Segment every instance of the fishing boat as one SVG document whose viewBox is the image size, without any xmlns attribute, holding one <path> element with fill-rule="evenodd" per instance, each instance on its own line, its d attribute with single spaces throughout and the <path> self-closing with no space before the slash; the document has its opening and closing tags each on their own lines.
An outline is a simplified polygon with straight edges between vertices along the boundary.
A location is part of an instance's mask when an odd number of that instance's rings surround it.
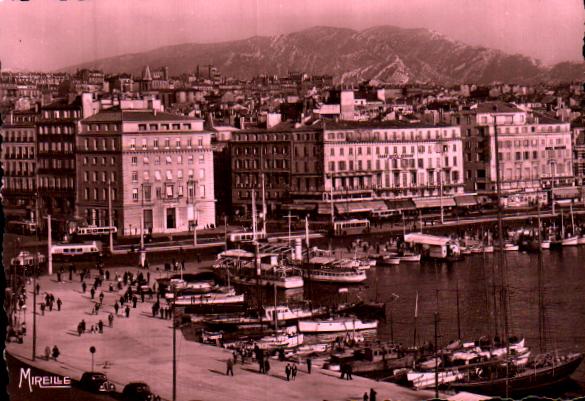
<svg viewBox="0 0 585 401">
<path fill-rule="evenodd" d="M 421 254 L 412 252 L 411 252 L 406 251 L 401 254 L 398 255 L 398 257 L 401 262 L 414 263 L 420 262 L 421 258 Z"/>
<path fill-rule="evenodd" d="M 213 292 L 203 293 L 196 295 L 177 295 L 173 303 L 178 306 L 206 306 L 211 305 L 234 304 L 243 304 L 244 300 L 244 294 L 237 294 L 233 288 L 221 288 Z"/>
<path fill-rule="evenodd" d="M 541 249 L 545 250 L 550 249 L 551 245 L 551 240 L 545 239 L 543 240 L 542 240 L 540 245 L 541 247 Z"/>
<path fill-rule="evenodd" d="M 298 325 L 299 331 L 303 333 L 320 333 L 343 332 L 365 330 L 371 330 L 376 329 L 378 325 L 378 321 L 364 321 L 350 317 L 343 317 L 339 318 L 333 318 L 325 320 L 299 320 Z"/>
<path fill-rule="evenodd" d="M 299 346 L 303 344 L 304 340 L 304 335 L 298 332 L 296 326 L 289 326 L 283 331 L 278 331 L 273 335 L 262 337 L 254 343 L 261 349 L 267 350 L 283 348 L 285 349 L 294 348 Z"/>
<path fill-rule="evenodd" d="M 519 249 L 519 245 L 512 242 L 505 242 L 503 246 L 503 251 L 507 252 L 512 251 L 518 251 Z M 499 250 L 499 247 L 496 247 L 497 250 Z"/>
<path fill-rule="evenodd" d="M 352 269 L 345 269 L 339 268 L 335 269 L 327 268 L 322 268 L 318 269 L 303 269 L 304 278 L 311 281 L 327 283 L 350 284 L 357 284 L 362 283 L 367 280 L 366 272 L 362 270 Z"/>
<path fill-rule="evenodd" d="M 388 373 L 396 369 L 411 367 L 415 360 L 415 354 L 411 352 L 409 353 L 394 344 L 376 343 L 373 344 L 367 343 L 365 345 L 355 348 L 349 353 L 335 353 L 331 355 L 330 362 L 330 366 L 340 365 L 351 365 L 354 374 L 370 377 L 387 377 Z"/>
<path fill-rule="evenodd" d="M 565 230 L 564 219 L 564 215 L 565 214 L 561 213 L 561 242 L 562 246 L 577 246 L 579 237 L 573 232 L 567 234 Z M 572 222 L 571 230 L 574 231 L 575 226 L 574 223 L 574 219 L 572 205 L 570 211 Z"/>
</svg>

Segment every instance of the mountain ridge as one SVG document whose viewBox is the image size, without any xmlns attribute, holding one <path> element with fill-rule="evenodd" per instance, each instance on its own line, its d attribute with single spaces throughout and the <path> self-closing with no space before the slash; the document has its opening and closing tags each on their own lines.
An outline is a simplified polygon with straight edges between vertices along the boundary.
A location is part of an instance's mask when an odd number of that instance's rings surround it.
<svg viewBox="0 0 585 401">
<path fill-rule="evenodd" d="M 585 73 L 585 63 L 563 62 L 550 66 L 544 66 L 539 60 L 520 54 L 508 54 L 500 50 L 466 44 L 425 28 L 404 28 L 388 25 L 379 25 L 359 31 L 348 28 L 317 26 L 290 33 L 271 36 L 261 36 L 257 35 L 242 39 L 212 43 L 187 43 L 163 46 L 147 51 L 114 56 L 63 68 L 58 71 L 72 72 L 82 68 L 97 68 L 109 73 L 125 72 L 139 74 L 146 64 L 155 69 L 166 64 L 173 75 L 193 72 L 197 65 L 214 64 L 223 75 L 246 79 L 264 73 L 282 76 L 291 71 L 302 71 L 311 74 L 331 74 L 338 83 L 350 83 L 373 79 L 391 84 L 428 83 L 448 84 L 467 83 L 487 84 L 495 81 L 515 83 L 565 82 L 583 78 Z"/>
</svg>

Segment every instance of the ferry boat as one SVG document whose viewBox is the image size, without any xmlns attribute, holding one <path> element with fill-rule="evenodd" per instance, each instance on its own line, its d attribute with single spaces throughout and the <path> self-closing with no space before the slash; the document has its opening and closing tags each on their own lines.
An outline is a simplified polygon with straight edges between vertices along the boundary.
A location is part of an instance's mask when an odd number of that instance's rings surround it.
<svg viewBox="0 0 585 401">
<path fill-rule="evenodd" d="M 257 267 L 254 254 L 241 249 L 233 249 L 222 252 L 218 256 L 218 261 L 213 267 L 222 279 L 241 285 L 251 285 L 274 286 L 283 289 L 303 288 L 304 284 L 302 273 L 298 268 L 289 265 L 279 259 L 280 254 L 270 253 L 262 253 L 258 255 L 259 262 Z"/>
<path fill-rule="evenodd" d="M 428 258 L 444 260 L 455 260 L 461 257 L 461 250 L 459 244 L 455 241 L 447 237 L 438 236 L 420 233 L 409 233 L 404 236 L 404 241 L 420 253 L 417 262 L 420 258 L 421 254 Z"/>
<path fill-rule="evenodd" d="M 340 318 L 335 318 L 324 320 L 302 320 L 298 322 L 299 331 L 303 333 L 322 333 L 341 332 L 365 330 L 372 330 L 378 328 L 378 321 L 364 321 L 350 317 L 342 317 Z"/>
<path fill-rule="evenodd" d="M 291 307 L 284 305 L 275 306 L 266 306 L 262 308 L 261 313 L 242 315 L 217 317 L 205 320 L 205 323 L 214 327 L 231 328 L 258 327 L 264 325 L 270 324 L 276 320 L 280 324 L 285 324 L 303 319 L 319 316 L 324 316 L 327 312 L 327 308 L 322 307 L 318 308 L 296 307 Z"/>
<path fill-rule="evenodd" d="M 233 288 L 222 288 L 213 292 L 203 293 L 196 295 L 178 295 L 173 302 L 175 306 L 204 306 L 211 305 L 234 304 L 243 304 L 244 300 L 244 294 L 237 294 Z"/>
<path fill-rule="evenodd" d="M 309 262 L 302 265 L 303 278 L 311 281 L 331 283 L 353 284 L 361 283 L 367 280 L 366 271 L 350 267 L 344 267 L 339 264 L 339 258 L 317 256 L 310 259 Z"/>
</svg>

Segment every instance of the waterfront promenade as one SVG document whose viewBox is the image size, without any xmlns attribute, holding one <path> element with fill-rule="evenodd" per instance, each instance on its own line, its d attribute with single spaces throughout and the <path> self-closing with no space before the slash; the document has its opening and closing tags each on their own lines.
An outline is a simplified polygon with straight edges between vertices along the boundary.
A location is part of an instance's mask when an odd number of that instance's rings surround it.
<svg viewBox="0 0 585 401">
<path fill-rule="evenodd" d="M 120 390 L 130 381 L 143 381 L 149 384 L 154 392 L 167 400 L 172 399 L 172 334 L 171 321 L 152 317 L 151 307 L 154 300 L 139 301 L 135 310 L 130 303 L 130 316 L 126 319 L 122 311 L 115 317 L 112 328 L 108 327 L 108 313 L 114 313 L 113 303 L 122 295 L 126 288 L 109 292 L 109 282 L 105 281 L 95 294 L 97 301 L 100 291 L 104 292 L 103 306 L 97 315 L 91 313 L 95 300 L 90 299 L 89 288 L 98 270 L 92 269 L 92 280 L 87 279 L 88 291 L 82 293 L 79 275 L 74 275 L 72 282 L 68 281 L 68 273 L 63 274 L 63 282 L 56 282 L 56 275 L 39 278 L 40 292 L 36 302 L 43 302 L 46 291 L 63 302 L 61 311 L 45 311 L 43 316 L 37 307 L 37 359 L 32 363 L 32 284 L 27 289 L 27 334 L 23 344 L 7 343 L 7 352 L 26 363 L 54 373 L 79 379 L 83 372 L 91 370 L 90 346 L 96 346 L 95 370 L 105 372 Z M 226 360 L 232 355 L 226 350 L 185 340 L 180 330 L 177 330 L 177 400 L 183 401 L 202 400 L 251 400 L 361 400 L 364 393 L 372 388 L 377 391 L 379 400 L 417 400 L 433 398 L 433 393 L 428 391 L 414 391 L 389 383 L 377 382 L 355 376 L 353 381 L 340 380 L 338 375 L 314 367 L 311 375 L 307 374 L 305 364 L 301 365 L 296 382 L 285 381 L 284 364 L 272 359 L 270 375 L 257 374 L 257 363 L 236 364 L 234 377 L 225 376 Z M 77 334 L 77 325 L 84 318 L 88 329 L 102 319 L 105 325 L 103 334 Z M 58 361 L 44 359 L 44 348 L 58 346 L 61 352 Z M 138 272 L 137 268 L 127 269 L 109 269 L 112 281 L 116 272 L 120 274 L 127 270 Z M 151 283 L 159 274 L 151 266 Z"/>
</svg>

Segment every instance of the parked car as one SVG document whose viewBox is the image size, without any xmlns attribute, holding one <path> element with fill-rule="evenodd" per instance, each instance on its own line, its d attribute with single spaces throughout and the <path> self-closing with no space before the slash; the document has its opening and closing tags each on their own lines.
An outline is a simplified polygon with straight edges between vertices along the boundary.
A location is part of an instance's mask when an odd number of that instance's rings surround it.
<svg viewBox="0 0 585 401">
<path fill-rule="evenodd" d="M 114 384 L 109 381 L 107 377 L 104 373 L 96 372 L 84 372 L 79 383 L 80 387 L 88 391 L 96 393 L 103 392 L 114 392 L 116 388 Z"/>
<path fill-rule="evenodd" d="M 126 385 L 123 390 L 122 395 L 124 401 L 154 401 L 154 396 L 151 391 L 149 386 L 145 383 L 141 382 L 133 382 Z"/>
</svg>

